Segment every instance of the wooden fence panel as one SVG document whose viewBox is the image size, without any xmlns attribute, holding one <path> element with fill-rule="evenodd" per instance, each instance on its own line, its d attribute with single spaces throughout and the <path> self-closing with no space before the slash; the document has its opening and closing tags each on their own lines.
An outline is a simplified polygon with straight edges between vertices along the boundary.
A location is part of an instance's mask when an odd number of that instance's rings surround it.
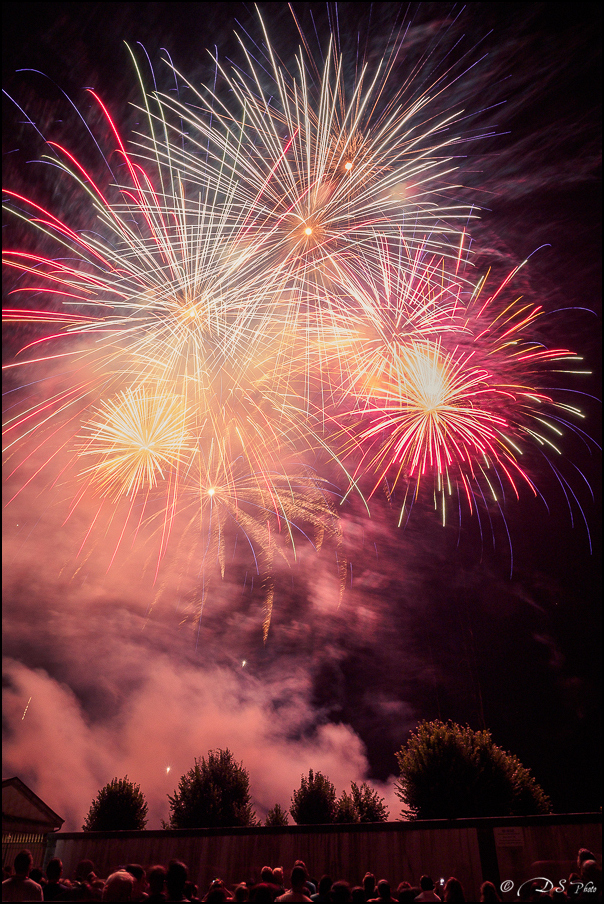
<svg viewBox="0 0 604 904">
<path fill-rule="evenodd" d="M 501 881 L 513 881 L 515 890 L 529 878 L 543 877 L 550 880 L 554 885 L 559 885 L 561 880 L 567 881 L 570 873 L 577 870 L 576 858 L 579 848 L 585 847 L 592 851 L 601 863 L 602 851 L 601 824 L 564 824 L 552 825 L 543 824 L 519 826 L 519 839 L 517 844 L 510 842 L 498 844 L 496 835 L 497 856 Z"/>
<path fill-rule="evenodd" d="M 389 824 L 380 832 L 377 825 L 373 831 L 328 830 L 298 831 L 294 829 L 232 833 L 183 834 L 174 832 L 114 833 L 81 833 L 56 836 L 54 849 L 48 856 L 57 856 L 64 862 L 64 875 L 73 876 L 78 863 L 82 859 L 92 860 L 99 875 L 104 877 L 125 862 L 136 862 L 146 867 L 175 858 L 183 860 L 188 866 L 191 879 L 204 891 L 214 877 L 222 877 L 230 884 L 240 881 L 256 881 L 263 865 L 284 866 L 286 879 L 295 859 L 304 859 L 313 875 L 330 874 L 334 880 L 344 878 L 353 885 L 360 885 L 366 871 L 373 871 L 377 878 L 389 878 L 394 888 L 403 878 L 415 884 L 424 871 L 438 877 L 456 875 L 471 896 L 482 878 L 475 828 L 410 830 L 402 825 L 394 832 Z"/>
<path fill-rule="evenodd" d="M 535 875 L 551 876 L 553 882 L 567 877 L 580 846 L 589 847 L 601 859 L 601 818 L 598 813 L 564 816 L 374 824 L 369 825 L 206 830 L 93 833 L 61 833 L 53 837 L 45 859 L 58 855 L 63 862 L 65 876 L 73 876 L 80 859 L 91 859 L 102 878 L 120 866 L 132 861 L 146 867 L 178 858 L 187 864 L 191 878 L 203 895 L 212 879 L 220 876 L 231 888 L 238 881 L 257 881 L 262 865 L 283 866 L 287 880 L 295 859 L 304 860 L 313 876 L 330 875 L 334 880 L 343 879 L 358 886 L 368 869 L 379 878 L 388 878 L 394 890 L 402 879 L 417 884 L 422 873 L 431 875 L 435 882 L 453 875 L 462 882 L 468 900 L 478 900 L 480 886 L 484 878 L 513 881 L 515 887 Z"/>
</svg>

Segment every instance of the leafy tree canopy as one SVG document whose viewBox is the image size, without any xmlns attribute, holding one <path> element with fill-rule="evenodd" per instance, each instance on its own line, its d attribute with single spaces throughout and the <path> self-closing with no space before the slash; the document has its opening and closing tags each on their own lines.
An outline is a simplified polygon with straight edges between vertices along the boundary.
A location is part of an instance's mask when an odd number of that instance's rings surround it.
<svg viewBox="0 0 604 904">
<path fill-rule="evenodd" d="M 384 799 L 379 796 L 377 792 L 364 781 L 359 787 L 355 782 L 351 782 L 351 796 L 356 810 L 359 816 L 359 821 L 363 823 L 378 822 L 384 822 L 388 820 L 389 816 L 389 812 L 384 802 Z"/>
<path fill-rule="evenodd" d="M 83 826 L 84 831 L 144 830 L 147 820 L 148 806 L 139 786 L 129 781 L 127 776 L 122 779 L 115 778 L 101 789 L 92 803 Z"/>
<path fill-rule="evenodd" d="M 352 781 L 350 795 L 345 790 L 336 803 L 334 822 L 339 823 L 356 823 L 383 822 L 388 820 L 389 813 L 383 799 L 364 781 L 360 786 Z"/>
<path fill-rule="evenodd" d="M 401 775 L 394 790 L 404 805 L 402 816 L 423 819 L 518 815 L 527 815 L 551 812 L 551 801 L 517 757 L 504 751 L 493 743 L 490 732 L 486 730 L 475 732 L 468 726 L 463 727 L 451 722 L 421 722 L 416 731 L 396 755 Z"/>
<path fill-rule="evenodd" d="M 289 824 L 287 812 L 283 810 L 277 802 L 273 808 L 269 809 L 266 815 L 265 824 L 267 826 L 275 827 L 286 826 Z"/>
<path fill-rule="evenodd" d="M 311 824 L 325 824 L 334 822 L 336 808 L 336 789 L 326 776 L 319 772 L 314 773 L 311 768 L 307 777 L 301 776 L 301 787 L 293 792 L 292 801 L 290 812 L 296 823 L 300 825 Z"/>
<path fill-rule="evenodd" d="M 352 798 L 344 791 L 341 796 L 336 802 L 334 817 L 334 823 L 356 823 L 360 822 L 360 818 Z"/>
<path fill-rule="evenodd" d="M 173 796 L 169 796 L 171 813 L 169 827 L 174 828 L 252 826 L 258 825 L 252 806 L 249 788 L 249 776 L 246 769 L 235 761 L 232 752 L 228 749 L 209 751 L 207 758 L 195 759 L 195 764 L 180 780 L 178 789 Z"/>
</svg>

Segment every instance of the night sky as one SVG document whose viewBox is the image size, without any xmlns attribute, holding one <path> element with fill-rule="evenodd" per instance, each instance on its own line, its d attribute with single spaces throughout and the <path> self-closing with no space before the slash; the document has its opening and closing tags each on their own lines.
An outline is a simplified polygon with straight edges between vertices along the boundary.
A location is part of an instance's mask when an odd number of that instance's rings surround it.
<svg viewBox="0 0 604 904">
<path fill-rule="evenodd" d="M 376 493 L 368 519 L 357 499 L 341 508 L 345 550 L 350 565 L 346 592 L 340 605 L 333 544 L 317 552 L 302 544 L 297 566 L 276 568 L 273 622 L 266 645 L 262 641 L 262 593 L 240 548 L 207 598 L 198 638 L 189 614 L 195 579 L 182 571 L 187 552 L 175 545 L 166 555 L 158 594 L 144 541 L 127 548 L 109 571 L 101 536 L 80 559 L 75 556 L 96 508 L 85 500 L 65 525 L 73 488 L 60 477 L 61 463 L 29 484 L 4 512 L 3 610 L 4 614 L 4 777 L 17 775 L 66 820 L 65 830 L 78 830 L 98 789 L 116 775 L 137 781 L 150 804 L 149 828 L 159 828 L 179 776 L 211 748 L 228 746 L 249 771 L 258 816 L 277 802 L 286 808 L 303 772 L 321 770 L 343 791 L 352 780 L 372 782 L 386 799 L 393 819 L 401 810 L 392 790 L 396 751 L 421 719 L 442 718 L 491 729 L 495 742 L 518 756 L 552 797 L 555 812 L 591 812 L 601 807 L 601 663 L 600 459 L 596 444 L 569 433 L 563 438 L 563 471 L 576 498 L 569 501 L 544 459 L 534 461 L 533 477 L 545 499 L 506 497 L 504 516 L 469 518 L 442 528 L 429 500 L 419 500 L 404 528 L 397 528 L 397 511 Z M 471 227 L 477 264 L 504 273 L 535 251 L 519 280 L 519 292 L 547 310 L 552 343 L 576 349 L 592 375 L 560 378 L 560 384 L 578 392 L 587 436 L 599 438 L 600 332 L 600 13 L 597 4 L 480 3 L 458 4 L 339 3 L 336 14 L 343 50 L 353 61 L 359 45 L 370 66 L 383 54 L 394 24 L 410 24 L 399 75 L 428 58 L 416 77 L 420 82 L 450 67 L 457 78 L 440 102 L 466 110 L 467 142 L 459 153 L 459 200 L 481 205 L 481 219 Z M 5 5 L 3 73 L 5 88 L 46 137 L 64 141 L 88 164 L 101 170 L 99 155 L 62 92 L 84 112 L 91 108 L 84 87 L 95 87 L 125 134 L 137 127 L 139 91 L 125 42 L 145 45 L 160 89 L 174 85 L 161 48 L 194 84 L 214 78 L 207 47 L 241 64 L 234 29 L 251 45 L 261 37 L 253 5 L 241 3 L 10 3 Z M 76 228 L 87 228 L 87 206 L 66 190 L 55 169 L 32 162 L 44 155 L 44 143 L 10 100 L 5 100 L 3 123 L 4 186 L 37 197 Z M 260 4 L 282 62 L 290 66 L 300 40 L 286 4 Z M 313 50 L 336 18 L 334 5 L 294 3 L 295 12 Z M 34 232 L 6 218 L 11 247 L 36 248 Z M 28 336 L 27 327 L 5 330 L 5 354 L 10 357 Z M 8 492 L 24 483 L 23 473 L 7 478 Z M 26 478 L 36 470 L 36 452 Z"/>
</svg>

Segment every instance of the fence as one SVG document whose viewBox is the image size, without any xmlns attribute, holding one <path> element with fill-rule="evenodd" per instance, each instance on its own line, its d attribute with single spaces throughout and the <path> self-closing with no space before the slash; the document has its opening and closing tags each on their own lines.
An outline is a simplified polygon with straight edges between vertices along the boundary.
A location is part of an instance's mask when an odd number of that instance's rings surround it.
<svg viewBox="0 0 604 904">
<path fill-rule="evenodd" d="M 222 877 L 227 884 L 258 879 L 260 868 L 265 864 L 285 867 L 286 875 L 296 859 L 304 860 L 313 876 L 328 874 L 334 879 L 345 879 L 353 885 L 359 885 L 365 872 L 370 869 L 378 878 L 387 877 L 394 887 L 404 879 L 416 884 L 423 873 L 431 875 L 435 881 L 455 875 L 465 887 L 467 900 L 478 900 L 481 883 L 488 878 L 499 887 L 502 882 L 512 883 L 509 897 L 515 896 L 520 884 L 541 875 L 556 884 L 574 869 L 578 848 L 587 847 L 601 859 L 601 814 L 577 814 L 573 815 L 387 823 L 366 825 L 292 826 L 285 828 L 208 829 L 163 831 L 76 833 L 61 833 L 49 836 L 45 862 L 54 855 L 63 861 L 65 876 L 72 876 L 80 859 L 92 859 L 98 875 L 105 876 L 119 866 L 131 862 L 148 866 L 178 858 L 188 864 L 190 877 L 204 893 L 213 877 Z"/>
</svg>

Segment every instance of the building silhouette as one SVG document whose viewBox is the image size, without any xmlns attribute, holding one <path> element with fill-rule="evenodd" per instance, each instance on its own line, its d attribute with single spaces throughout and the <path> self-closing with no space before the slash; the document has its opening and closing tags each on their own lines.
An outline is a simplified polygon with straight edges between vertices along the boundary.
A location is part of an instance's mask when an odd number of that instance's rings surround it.
<svg viewBox="0 0 604 904">
<path fill-rule="evenodd" d="M 65 821 L 17 777 L 2 780 L 2 865 L 12 867 L 15 855 L 24 848 L 30 849 L 34 859 L 34 866 L 42 868 L 49 834 L 59 831 Z"/>
</svg>

